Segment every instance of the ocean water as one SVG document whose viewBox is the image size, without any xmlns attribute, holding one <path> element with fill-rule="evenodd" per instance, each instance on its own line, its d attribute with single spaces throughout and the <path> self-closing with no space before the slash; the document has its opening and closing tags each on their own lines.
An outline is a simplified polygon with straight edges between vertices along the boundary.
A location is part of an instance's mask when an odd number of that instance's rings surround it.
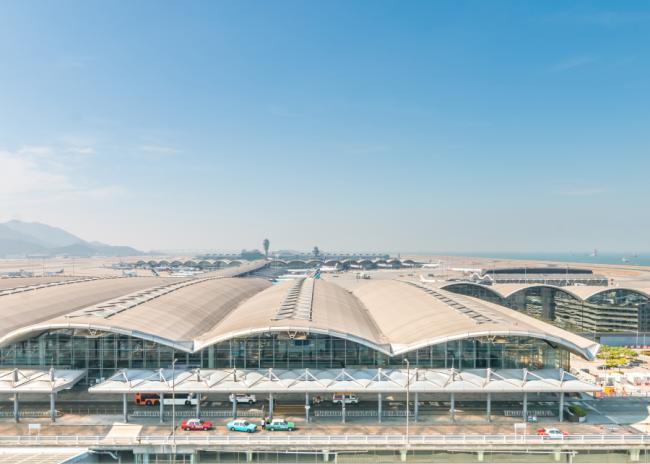
<svg viewBox="0 0 650 464">
<path fill-rule="evenodd" d="M 462 256 L 504 259 L 531 260 L 564 262 L 594 264 L 610 264 L 640 266 L 650 266 L 650 253 L 599 252 L 594 256 L 590 253 L 585 252 L 581 253 L 545 252 L 437 252 L 430 255 Z"/>
</svg>

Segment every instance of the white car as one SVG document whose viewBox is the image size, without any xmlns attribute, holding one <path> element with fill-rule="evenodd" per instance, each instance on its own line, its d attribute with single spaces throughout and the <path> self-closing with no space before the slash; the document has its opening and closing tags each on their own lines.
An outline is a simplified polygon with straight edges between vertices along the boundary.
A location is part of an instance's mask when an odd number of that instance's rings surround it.
<svg viewBox="0 0 650 464">
<path fill-rule="evenodd" d="M 235 402 L 245 404 L 252 404 L 256 403 L 256 397 L 255 395 L 243 394 L 232 394 L 228 397 L 230 402 Z"/>
<path fill-rule="evenodd" d="M 552 439 L 562 439 L 569 435 L 567 432 L 564 432 L 557 428 L 541 428 L 537 430 L 537 434 L 545 438 Z"/>
<path fill-rule="evenodd" d="M 332 404 L 340 404 L 344 402 L 346 404 L 358 404 L 359 400 L 357 396 L 353 394 L 345 393 L 335 393 L 332 397 Z"/>
</svg>

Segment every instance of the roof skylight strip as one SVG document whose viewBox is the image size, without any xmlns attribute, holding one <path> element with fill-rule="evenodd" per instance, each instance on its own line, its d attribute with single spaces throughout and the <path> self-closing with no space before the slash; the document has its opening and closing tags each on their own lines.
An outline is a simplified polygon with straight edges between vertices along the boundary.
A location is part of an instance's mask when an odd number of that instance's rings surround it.
<svg viewBox="0 0 650 464">
<path fill-rule="evenodd" d="M 113 278 L 111 277 L 88 277 L 90 278 L 74 279 L 57 282 L 51 282 L 40 284 L 16 287 L 0 291 L 0 296 L 3 296 L 20 293 L 44 288 L 70 284 L 75 283 L 92 281 L 107 278 Z"/>
<path fill-rule="evenodd" d="M 277 311 L 273 319 L 277 320 L 292 319 L 311 320 L 312 316 L 313 291 L 314 285 L 313 278 L 301 278 L 296 281 L 288 291 L 283 301 Z"/>
<path fill-rule="evenodd" d="M 66 316 L 70 318 L 90 315 L 107 318 L 124 311 L 139 305 L 153 300 L 159 297 L 188 286 L 193 285 L 207 281 L 223 278 L 219 276 L 200 279 L 194 279 L 155 287 L 126 296 L 123 296 L 117 299 L 104 302 L 72 313 Z"/>
<path fill-rule="evenodd" d="M 497 322 L 485 314 L 475 309 L 469 307 L 455 300 L 444 294 L 422 285 L 418 283 L 408 282 L 412 285 L 423 290 L 438 300 L 443 302 L 452 308 L 457 312 L 471 319 L 479 325 L 484 323 Z"/>
</svg>

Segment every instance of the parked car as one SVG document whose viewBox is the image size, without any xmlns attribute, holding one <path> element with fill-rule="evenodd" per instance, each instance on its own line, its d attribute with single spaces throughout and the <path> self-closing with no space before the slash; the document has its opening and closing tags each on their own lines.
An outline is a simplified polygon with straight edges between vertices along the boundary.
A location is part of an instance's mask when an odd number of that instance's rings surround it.
<svg viewBox="0 0 650 464">
<path fill-rule="evenodd" d="M 271 431 L 292 431 L 296 428 L 294 422 L 287 421 L 284 419 L 273 419 L 270 423 L 266 424 L 265 429 Z"/>
<path fill-rule="evenodd" d="M 332 403 L 336 404 L 340 404 L 344 402 L 346 404 L 358 404 L 359 400 L 357 396 L 353 394 L 347 393 L 335 393 L 332 397 Z"/>
<path fill-rule="evenodd" d="M 540 428 L 536 430 L 537 435 L 541 436 L 545 438 L 554 439 L 562 439 L 569 435 L 568 432 L 564 432 L 557 428 Z"/>
<path fill-rule="evenodd" d="M 257 431 L 257 426 L 254 424 L 246 420 L 241 420 L 237 419 L 229 422 L 226 425 L 227 429 L 231 431 L 235 431 L 252 433 Z"/>
<path fill-rule="evenodd" d="M 231 394 L 229 397 L 229 401 L 232 402 L 236 401 L 238 403 L 251 404 L 256 403 L 256 397 L 255 395 L 245 394 Z"/>
<path fill-rule="evenodd" d="M 202 430 L 206 431 L 213 428 L 213 422 L 207 421 L 200 419 L 195 418 L 191 419 L 185 420 L 181 422 L 181 428 L 184 430 L 189 431 Z"/>
</svg>

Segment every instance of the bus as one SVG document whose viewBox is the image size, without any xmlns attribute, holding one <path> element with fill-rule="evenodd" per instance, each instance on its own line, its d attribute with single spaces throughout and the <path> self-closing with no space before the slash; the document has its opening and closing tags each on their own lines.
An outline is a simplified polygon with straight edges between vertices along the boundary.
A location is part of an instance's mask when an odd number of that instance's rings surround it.
<svg viewBox="0 0 650 464">
<path fill-rule="evenodd" d="M 199 400 L 197 395 L 193 393 L 178 393 L 173 396 L 170 392 L 163 395 L 163 405 L 169 405 L 176 404 L 174 405 L 196 406 Z M 159 405 L 160 401 L 160 394 L 152 393 L 136 393 L 135 396 L 134 401 L 136 405 L 153 406 Z"/>
</svg>

